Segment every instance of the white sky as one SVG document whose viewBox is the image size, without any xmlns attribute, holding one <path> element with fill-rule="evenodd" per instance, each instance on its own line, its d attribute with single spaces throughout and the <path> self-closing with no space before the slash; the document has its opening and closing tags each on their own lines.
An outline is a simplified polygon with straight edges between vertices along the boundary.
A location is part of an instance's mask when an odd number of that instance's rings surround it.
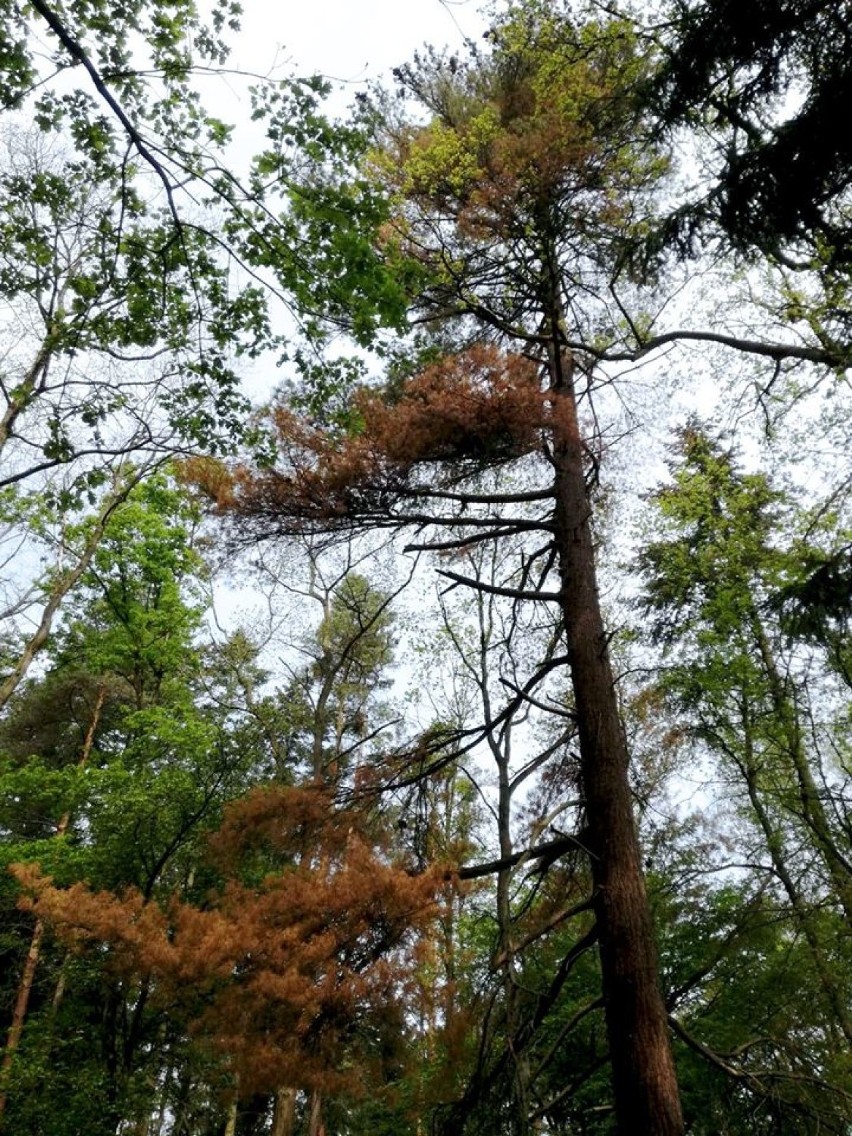
<svg viewBox="0 0 852 1136">
<path fill-rule="evenodd" d="M 319 73 L 331 80 L 342 93 L 331 102 L 342 113 L 360 87 L 371 79 L 389 79 L 391 69 L 407 61 L 425 44 L 461 50 L 466 36 L 478 42 L 488 22 L 480 12 L 487 0 L 277 0 L 244 0 L 240 34 L 227 37 L 232 49 L 227 67 L 273 77 Z M 296 633 L 292 627 L 282 632 L 274 618 L 263 628 L 268 612 L 251 585 L 239 588 L 235 579 L 229 586 L 218 585 L 216 599 L 217 615 L 223 627 L 250 626 L 261 640 L 265 633 L 272 637 L 267 646 L 271 659 Z M 238 143 L 248 147 L 252 128 L 240 114 L 247 103 L 243 85 L 237 80 L 209 83 L 204 94 L 223 105 L 215 110 L 227 121 L 236 124 Z M 246 388 L 252 397 L 262 400 L 285 375 L 262 363 L 247 377 Z M 308 619 L 313 619 L 313 611 L 304 612 Z"/>
<path fill-rule="evenodd" d="M 479 0 L 285 0 L 277 4 L 262 0 L 243 0 L 242 31 L 234 42 L 233 61 L 250 70 L 265 73 L 278 66 L 300 74 L 320 73 L 337 81 L 357 85 L 369 79 L 388 75 L 390 69 L 408 60 L 416 49 L 427 43 L 442 46 L 460 47 L 465 36 L 478 39 L 484 27 Z"/>
</svg>

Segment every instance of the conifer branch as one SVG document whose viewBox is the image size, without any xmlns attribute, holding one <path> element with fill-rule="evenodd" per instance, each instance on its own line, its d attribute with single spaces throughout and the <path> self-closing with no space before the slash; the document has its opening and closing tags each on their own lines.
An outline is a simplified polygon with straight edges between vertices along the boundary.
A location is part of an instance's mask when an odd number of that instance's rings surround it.
<svg viewBox="0 0 852 1136">
<path fill-rule="evenodd" d="M 584 852 L 588 851 L 579 838 L 567 834 L 555 840 L 546 842 L 532 848 L 518 851 L 509 856 L 479 864 L 457 869 L 447 874 L 447 878 L 456 878 L 464 880 L 476 879 L 491 875 L 515 866 L 522 862 L 548 860 L 542 871 L 568 850 L 579 849 Z M 592 905 L 592 900 L 584 901 L 581 911 Z"/>
<path fill-rule="evenodd" d="M 455 585 L 463 585 L 484 593 L 522 600 L 527 600 L 547 602 L 559 602 L 561 597 L 559 592 L 543 591 L 528 591 L 487 584 L 474 578 L 465 576 L 448 570 L 438 569 L 437 574 L 453 581 Z"/>
</svg>

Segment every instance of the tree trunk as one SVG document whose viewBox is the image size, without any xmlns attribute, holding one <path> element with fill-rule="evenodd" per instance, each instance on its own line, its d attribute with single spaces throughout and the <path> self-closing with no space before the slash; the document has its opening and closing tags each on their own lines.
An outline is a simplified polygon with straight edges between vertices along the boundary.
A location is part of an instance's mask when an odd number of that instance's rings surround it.
<svg viewBox="0 0 852 1136">
<path fill-rule="evenodd" d="M 322 1115 L 322 1096 L 318 1089 L 314 1089 L 311 1094 L 310 1101 L 308 1128 L 308 1136 L 326 1136 L 326 1131 Z"/>
<path fill-rule="evenodd" d="M 122 489 L 112 492 L 102 505 L 100 513 L 74 566 L 64 571 L 57 571 L 46 603 L 42 611 L 38 626 L 23 648 L 19 657 L 9 673 L 0 685 L 0 708 L 5 707 L 28 671 L 34 660 L 48 641 L 54 619 L 61 605 L 86 572 L 93 559 L 112 513 L 117 505 L 123 500 L 138 478 L 133 478 Z"/>
<path fill-rule="evenodd" d="M 37 919 L 35 925 L 18 990 L 0 1073 L 0 1124 L 4 1113 L 7 1101 L 7 1087 L 13 1061 L 21 1039 L 30 996 L 39 959 L 45 927 L 41 920 Z"/>
<path fill-rule="evenodd" d="M 849 861 L 841 852 L 834 838 L 804 746 L 797 708 L 794 700 L 786 688 L 772 652 L 767 634 L 758 614 L 755 610 L 751 616 L 751 627 L 769 684 L 775 716 L 781 728 L 782 744 L 794 770 L 799 793 L 802 821 L 807 827 L 827 870 L 834 892 L 847 920 L 852 924 L 852 874 Z"/>
<path fill-rule="evenodd" d="M 223 1136 L 236 1136 L 238 1113 L 238 1100 L 236 1092 L 229 1106 L 227 1118 L 223 1134 Z"/>
<path fill-rule="evenodd" d="M 514 871 L 511 865 L 498 872 L 496 887 L 496 906 L 498 937 L 496 958 L 500 969 L 505 1001 L 505 1028 L 512 1070 L 512 1092 L 510 1124 L 511 1136 L 527 1136 L 530 1131 L 529 1112 L 529 1058 L 526 1046 L 515 1046 L 523 1023 L 519 1005 L 521 998 L 516 969 L 517 960 L 514 923 L 511 900 Z M 497 808 L 500 857 L 509 864 L 514 851 L 511 828 L 512 814 L 512 789 L 509 766 L 510 729 L 506 729 L 502 743 L 489 733 L 489 741 L 498 770 L 498 799 Z M 483 694 L 487 696 L 487 685 L 483 682 Z M 486 702 L 486 711 L 490 719 L 490 708 Z"/>
<path fill-rule="evenodd" d="M 611 1060 L 617 1130 L 621 1136 L 681 1136 L 684 1130 L 664 1001 L 659 984 L 655 938 L 643 874 L 628 775 L 628 750 L 620 716 L 597 588 L 588 491 L 585 482 L 583 445 L 579 428 L 572 359 L 558 350 L 555 341 L 549 363 L 553 418 L 553 459 L 555 470 L 555 533 L 561 577 L 561 606 L 565 624 L 579 734 L 581 779 L 586 819 L 584 839 L 591 861 L 602 975 L 602 987 Z"/>
<path fill-rule="evenodd" d="M 7 1086 L 12 1064 L 21 1040 L 36 972 L 40 958 L 45 926 L 41 919 L 37 917 L 18 990 L 0 1073 L 0 1125 L 7 1105 Z M 107 688 L 100 684 L 78 764 L 79 769 L 85 767 L 90 757 L 104 704 Z M 60 839 L 67 831 L 70 824 L 70 813 L 66 811 L 58 823 L 55 836 Z M 64 974 L 61 974 L 54 1000 L 54 1012 L 58 1008 L 64 989 Z"/>
<path fill-rule="evenodd" d="M 295 1129 L 296 1105 L 296 1090 L 291 1088 L 281 1088 L 275 1095 L 273 1115 L 270 1136 L 292 1136 Z"/>
<path fill-rule="evenodd" d="M 759 772 L 753 745 L 747 704 L 743 703 L 742 713 L 744 732 L 743 760 L 740 766 L 754 815 L 763 834 L 774 872 L 785 890 L 792 912 L 804 935 L 825 995 L 847 1045 L 852 1045 L 852 1019 L 817 933 L 815 923 L 805 901 L 788 868 L 788 855 L 781 832 L 765 807 L 759 788 Z"/>
</svg>

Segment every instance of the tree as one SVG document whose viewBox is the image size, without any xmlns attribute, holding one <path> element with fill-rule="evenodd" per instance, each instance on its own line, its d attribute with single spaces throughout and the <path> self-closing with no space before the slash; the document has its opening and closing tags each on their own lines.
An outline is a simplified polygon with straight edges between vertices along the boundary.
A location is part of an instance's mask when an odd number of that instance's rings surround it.
<svg viewBox="0 0 852 1136">
<path fill-rule="evenodd" d="M 6 344 L 0 412 L 0 519 L 2 523 L 4 626 L 15 648 L 0 688 L 0 702 L 6 701 L 46 642 L 59 608 L 86 572 L 109 515 L 146 471 L 187 447 L 227 450 L 241 433 L 246 409 L 232 365 L 247 296 L 229 296 L 226 274 L 203 241 L 186 239 L 183 256 L 175 253 L 161 218 L 125 181 L 126 168 L 109 162 L 105 153 L 73 155 L 58 141 L 9 129 L 4 138 L 0 201 L 4 238 L 0 269 L 6 306 L 1 333 Z M 46 553 L 54 562 L 37 580 L 16 571 L 17 555 L 36 556 Z M 78 521 L 87 512 L 100 520 L 82 532 Z"/>
<path fill-rule="evenodd" d="M 461 61 L 428 56 L 396 74 L 402 87 L 429 117 L 425 125 L 384 112 L 372 165 L 396 209 L 378 238 L 388 263 L 408 265 L 412 309 L 421 319 L 451 325 L 460 338 L 479 342 L 443 358 L 391 392 L 354 395 L 359 430 L 348 438 L 313 429 L 282 408 L 276 415 L 283 469 L 243 474 L 219 496 L 263 538 L 317 528 L 414 527 L 449 531 L 446 538 L 425 536 L 409 547 L 445 552 L 518 533 L 537 534 L 541 543 L 527 555 L 520 583 L 496 589 L 523 602 L 558 604 L 577 717 L 585 826 L 579 838 L 590 858 L 617 1119 L 621 1132 L 679 1133 L 683 1131 L 628 780 L 628 758 L 596 584 L 593 532 L 594 439 L 586 438 L 579 408 L 593 381 L 592 357 L 580 345 L 592 344 L 620 275 L 621 253 L 665 162 L 649 142 L 634 86 L 645 65 L 629 26 L 624 21 L 578 24 L 547 6 L 533 3 L 514 8 L 491 29 L 489 54 Z M 518 492 L 481 492 L 475 484 L 483 468 L 514 463 L 536 482 Z M 445 579 L 488 594 L 490 586 L 442 568 Z M 490 345 L 488 339 L 510 343 L 514 351 Z"/>
<path fill-rule="evenodd" d="M 709 670 L 727 665 L 739 679 L 756 729 L 765 717 L 769 736 L 760 745 L 775 766 L 787 765 L 781 783 L 788 782 L 795 791 L 795 807 L 820 855 L 833 894 L 848 919 L 852 913 L 850 863 L 844 835 L 834 831 L 831 770 L 812 771 L 807 739 L 805 690 L 800 689 L 807 675 L 807 662 L 788 655 L 784 645 L 785 630 L 771 614 L 770 597 L 777 595 L 796 568 L 795 550 L 773 548 L 772 537 L 784 499 L 761 474 L 745 474 L 738 470 L 730 453 L 713 444 L 701 430 L 689 427 L 682 434 L 683 465 L 677 471 L 675 485 L 659 490 L 654 502 L 671 527 L 670 539 L 650 543 L 642 556 L 648 580 L 647 609 L 656 613 L 655 627 L 660 638 L 685 645 L 690 638 L 700 638 L 704 666 Z M 729 712 L 728 721 L 735 721 L 741 715 Z M 715 684 L 707 681 L 708 694 Z"/>
<path fill-rule="evenodd" d="M 470 850 L 458 849 L 459 875 L 476 889 L 458 913 L 446 950 L 449 959 L 467 955 L 468 963 L 447 969 L 454 994 L 445 1014 L 447 1040 L 452 1039 L 457 1100 L 438 1109 L 444 1131 L 527 1133 L 545 1116 L 549 1124 L 574 1105 L 573 1092 L 586 1078 L 588 1054 L 574 1036 L 584 1019 L 603 1008 L 598 993 L 583 989 L 584 1014 L 575 1003 L 576 1020 L 566 1008 L 582 972 L 593 988 L 597 982 L 592 887 L 579 841 L 570 834 L 582 828 L 582 802 L 578 800 L 575 721 L 560 662 L 531 691 L 527 685 L 527 661 L 534 658 L 544 672 L 561 651 L 561 630 L 552 612 L 521 610 L 517 600 L 497 594 L 501 585 L 515 579 L 524 541 L 503 539 L 498 545 L 483 545 L 453 553 L 454 569 L 495 590 L 440 595 L 443 628 L 429 654 L 430 670 L 443 655 L 443 667 L 452 675 L 451 692 L 440 704 L 457 707 L 459 736 L 481 739 L 474 752 L 458 741 L 459 756 L 446 767 L 460 784 L 483 796 Z M 571 1046 L 573 1073 L 557 1088 L 550 1076 L 557 1050 Z M 495 859 L 484 865 L 475 844 L 495 851 Z M 507 476 L 491 471 L 491 490 Z M 434 792 L 430 777 L 421 788 L 424 796 Z M 461 1049 L 458 1035 L 465 1026 L 467 1046 Z M 419 851 L 428 863 L 429 843 Z M 552 1036 L 562 1026 L 559 1047 Z"/>
<path fill-rule="evenodd" d="M 852 154 L 843 133 L 834 129 L 834 108 L 849 99 L 851 79 L 848 48 L 849 6 L 818 0 L 804 3 L 776 0 L 738 4 L 725 0 L 684 1 L 672 5 L 672 22 L 662 65 L 650 89 L 655 111 L 667 122 L 693 122 L 702 117 L 709 126 L 715 149 L 710 193 L 680 212 L 679 223 L 687 227 L 715 221 L 739 250 L 750 255 L 755 251 L 803 267 L 811 258 L 847 272 L 850 236 L 843 212 L 850 185 Z"/>
<path fill-rule="evenodd" d="M 283 1084 L 322 1094 L 357 1096 L 368 1068 L 379 1081 L 383 1061 L 392 1062 L 405 1027 L 401 998 L 405 985 L 404 957 L 434 917 L 436 896 L 444 885 L 443 867 L 415 876 L 384 858 L 355 812 L 334 810 L 324 789 L 268 786 L 246 796 L 230 809 L 212 842 L 219 881 L 201 906 L 174 898 L 160 906 L 134 890 L 119 896 L 80 885 L 58 889 L 32 869 L 17 872 L 34 897 L 34 910 L 63 936 L 110 945 L 115 972 L 127 983 L 142 983 L 156 1002 L 219 1064 L 218 1080 L 231 1083 L 234 1098 L 279 1091 Z"/>
<path fill-rule="evenodd" d="M 0 727 L 2 760 L 3 862 L 38 862 L 63 886 L 85 877 L 93 886 L 116 889 L 134 885 L 148 901 L 156 893 L 187 887 L 201 830 L 216 819 L 221 802 L 240 785 L 242 762 L 229 744 L 222 722 L 197 707 L 195 699 L 200 659 L 192 640 L 200 619 L 196 588 L 203 566 L 192 544 L 193 510 L 162 474 L 139 487 L 112 514 L 62 631 L 54 635 L 47 672 L 19 688 Z M 21 975 L 4 1058 L 4 1105 L 8 1089 L 9 1124 L 22 1131 L 40 1125 L 66 1095 L 69 1131 L 83 1123 L 93 1131 L 113 1132 L 122 1116 L 148 1103 L 141 1086 L 163 1018 L 151 1011 L 150 989 L 115 976 L 108 957 L 92 955 L 80 961 L 58 948 L 43 919 L 23 925 L 9 962 Z M 73 1093 L 64 1081 L 76 1061 L 81 1077 Z M 61 1027 L 76 1015 L 80 1030 L 67 1035 Z M 58 1075 L 46 1084 L 45 1063 L 55 1062 Z"/>
<path fill-rule="evenodd" d="M 801 574 L 802 550 L 797 539 L 776 540 L 777 532 L 793 535 L 802 529 L 813 542 L 819 531 L 812 512 L 801 515 L 762 473 L 745 473 L 728 451 L 694 423 L 682 430 L 672 482 L 656 491 L 657 532 L 642 554 L 646 583 L 645 604 L 655 636 L 667 648 L 668 660 L 656 683 L 686 738 L 717 761 L 740 814 L 729 819 L 737 846 L 736 861 L 749 878 L 739 920 L 750 924 L 756 913 L 789 925 L 788 939 L 804 943 L 799 964 L 811 983 L 813 1047 L 812 1100 L 806 1093 L 798 1106 L 818 1124 L 838 1125 L 835 1109 L 849 1073 L 839 1055 L 848 1049 L 849 1025 L 844 926 L 848 925 L 852 860 L 849 828 L 841 802 L 849 777 L 842 755 L 832 751 L 833 715 L 843 714 L 829 656 L 796 638 L 780 618 L 777 600 Z M 768 1051 L 776 1063 L 777 1092 L 795 1101 L 798 1072 L 806 1061 L 793 1023 L 779 1024 L 787 1012 L 768 1000 L 777 1021 L 766 1027 Z M 762 1076 L 767 1058 L 754 1055 L 736 1074 L 751 1094 L 769 1093 Z M 730 905 L 731 892 L 710 899 Z M 733 1029 L 736 1016 L 727 1014 L 727 1026 Z"/>
<path fill-rule="evenodd" d="M 310 659 L 275 696 L 264 693 L 265 679 L 246 635 L 233 635 L 221 658 L 206 657 L 195 642 L 203 598 L 194 532 L 197 515 L 172 482 L 150 477 L 112 517 L 79 595 L 55 639 L 47 679 L 22 687 L 0 732 L 11 764 L 2 785 L 8 820 L 27 838 L 7 848 L 6 859 L 26 859 L 15 871 L 45 896 L 34 914 L 47 987 L 59 968 L 78 983 L 63 994 L 61 1023 L 76 1012 L 92 1045 L 88 1057 L 58 1045 L 40 998 L 31 1013 L 10 1086 L 10 1120 L 22 1131 L 35 1129 L 57 1100 L 45 1087 L 37 1106 L 25 1106 L 26 1090 L 45 1076 L 40 1057 L 46 1046 L 58 1068 L 51 1085 L 64 1092 L 62 1052 L 79 1063 L 84 1092 L 69 1099 L 69 1122 L 107 1133 L 161 1109 L 174 1110 L 181 1131 L 212 1122 L 226 1104 L 242 1126 L 251 1112 L 266 1116 L 272 1096 L 280 1133 L 302 1092 L 309 1094 L 312 1131 L 358 1096 L 363 1069 L 371 1069 L 377 1094 L 386 1071 L 404 1066 L 408 1031 L 399 1002 L 420 932 L 436 917 L 435 896 L 444 886 L 444 867 L 417 876 L 398 862 L 370 795 L 363 812 L 340 811 L 387 716 L 377 698 L 391 654 L 389 597 L 346 570 L 327 586 L 317 565 L 310 591 L 322 600 L 322 621 L 302 647 Z M 81 715 L 92 684 L 106 690 L 85 778 L 75 762 L 77 734 L 57 693 L 67 689 Z M 76 796 L 65 837 L 57 843 L 49 817 L 37 829 L 30 817 L 58 792 Z M 153 928 L 179 914 L 181 925 L 199 920 L 200 940 L 190 935 L 165 968 L 158 954 L 175 930 L 161 942 Z M 264 787 L 235 805 L 210 857 L 201 854 L 204 835 L 217 820 L 223 799 L 261 778 Z M 229 939 L 240 955 L 216 970 L 206 947 L 208 933 Z M 141 960 L 116 927 L 141 925 L 153 953 Z M 230 967 L 239 981 L 226 993 L 222 976 Z M 37 861 L 55 878 L 48 883 L 38 874 Z M 269 956 L 254 979 L 252 961 Z"/>
<path fill-rule="evenodd" d="M 310 596 L 321 605 L 322 619 L 304 649 L 310 661 L 295 672 L 285 696 L 292 719 L 289 741 L 291 769 L 300 778 L 342 793 L 358 781 L 358 764 L 365 760 L 371 743 L 391 724 L 387 712 L 378 704 L 376 695 L 390 681 L 386 678 L 392 659 L 392 615 L 389 607 L 392 596 L 372 587 L 368 580 L 356 572 L 348 571 L 330 584 L 325 584 L 318 564 L 312 564 Z"/>
<path fill-rule="evenodd" d="M 298 237 L 312 227 L 314 248 L 329 235 L 329 214 L 318 214 L 304 195 L 297 225 L 281 204 L 279 180 L 269 178 L 270 154 L 261 154 L 246 172 L 230 169 L 226 153 L 232 129 L 207 112 L 192 80 L 195 70 L 222 67 L 228 54 L 222 35 L 238 28 L 239 4 L 224 0 L 203 17 L 183 3 L 131 4 L 118 13 L 101 3 L 73 13 L 41 0 L 25 10 L 13 5 L 0 17 L 6 50 L 0 106 L 29 116 L 35 126 L 26 134 L 14 124 L 6 128 L 0 187 L 0 221 L 3 233 L 0 279 L 9 307 L 7 333 L 13 341 L 0 376 L 0 518 L 4 567 L 25 544 L 54 551 L 56 570 L 35 586 L 11 573 L 3 581 L 2 613 L 10 625 L 8 695 L 44 644 L 59 607 L 85 570 L 91 550 L 70 546 L 64 531 L 84 506 L 110 512 L 129 460 L 138 472 L 179 451 L 224 453 L 252 435 L 247 403 L 239 389 L 240 361 L 272 346 L 283 351 L 290 335 L 273 330 L 268 311 L 279 301 L 305 317 L 315 284 L 305 276 Z M 317 110 L 326 85 L 316 79 L 258 82 L 252 96 L 256 119 L 265 119 L 279 172 L 285 159 L 298 171 L 357 153 L 362 133 L 356 128 L 335 131 Z M 369 216 L 376 208 L 367 200 L 349 217 L 337 209 L 331 229 L 355 255 L 362 212 Z M 378 300 L 361 273 L 365 312 Z M 233 263 L 240 263 L 246 285 L 236 285 Z M 395 303 L 389 289 L 381 309 L 387 314 Z"/>
<path fill-rule="evenodd" d="M 309 661 L 301 667 L 290 668 L 291 680 L 278 695 L 282 731 L 274 743 L 276 780 L 324 789 L 332 800 L 346 799 L 363 780 L 375 741 L 392 722 L 375 696 L 387 682 L 386 675 L 392 656 L 390 596 L 375 589 L 347 564 L 329 578 L 317 556 L 309 556 L 309 583 L 302 595 L 320 604 L 321 622 L 300 646 Z M 276 1091 L 276 1115 L 293 1111 L 296 1092 L 305 1087 L 304 1078 L 290 1076 Z M 317 1082 L 310 1085 L 309 1136 L 321 1136 L 323 1128 L 323 1086 Z"/>
</svg>

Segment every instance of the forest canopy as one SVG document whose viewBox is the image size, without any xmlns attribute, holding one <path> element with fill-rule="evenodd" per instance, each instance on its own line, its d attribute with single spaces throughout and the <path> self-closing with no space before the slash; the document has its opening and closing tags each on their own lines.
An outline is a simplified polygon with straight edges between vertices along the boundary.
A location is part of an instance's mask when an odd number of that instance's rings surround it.
<svg viewBox="0 0 852 1136">
<path fill-rule="evenodd" d="M 848 369 L 851 153 L 836 118 L 848 101 L 850 4 L 822 0 L 665 0 L 654 7 L 565 0 L 506 0 L 481 14 L 484 33 L 426 47 L 342 101 L 324 76 L 246 74 L 228 57 L 250 12 L 227 0 L 200 10 L 172 0 L 67 5 L 35 0 L 0 14 L 0 329 L 0 906 L 0 1132 L 24 1136 L 527 1136 L 846 1135 L 852 1106 L 852 702 Z M 228 122 L 209 80 L 242 92 Z"/>
</svg>

